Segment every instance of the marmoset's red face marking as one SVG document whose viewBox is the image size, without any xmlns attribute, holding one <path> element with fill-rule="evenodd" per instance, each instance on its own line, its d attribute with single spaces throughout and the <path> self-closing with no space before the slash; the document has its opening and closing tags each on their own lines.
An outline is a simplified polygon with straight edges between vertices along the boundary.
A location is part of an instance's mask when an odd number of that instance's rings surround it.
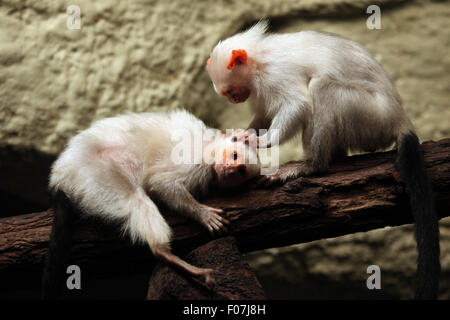
<svg viewBox="0 0 450 320">
<path fill-rule="evenodd" d="M 250 89 L 246 87 L 234 86 L 236 87 L 228 87 L 228 89 L 222 91 L 221 94 L 229 99 L 229 101 L 236 104 L 236 103 L 240 103 L 246 101 L 250 94 Z"/>
</svg>

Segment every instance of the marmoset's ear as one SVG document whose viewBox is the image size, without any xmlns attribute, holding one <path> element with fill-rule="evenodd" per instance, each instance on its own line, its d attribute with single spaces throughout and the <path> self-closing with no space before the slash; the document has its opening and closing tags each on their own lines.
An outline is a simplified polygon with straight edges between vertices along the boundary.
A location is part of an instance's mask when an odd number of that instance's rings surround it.
<svg viewBox="0 0 450 320">
<path fill-rule="evenodd" d="M 248 59 L 246 50 L 242 49 L 237 49 L 239 50 L 232 50 L 231 56 L 228 62 L 227 69 L 231 70 L 237 65 L 243 64 L 247 64 L 247 59 Z"/>
</svg>

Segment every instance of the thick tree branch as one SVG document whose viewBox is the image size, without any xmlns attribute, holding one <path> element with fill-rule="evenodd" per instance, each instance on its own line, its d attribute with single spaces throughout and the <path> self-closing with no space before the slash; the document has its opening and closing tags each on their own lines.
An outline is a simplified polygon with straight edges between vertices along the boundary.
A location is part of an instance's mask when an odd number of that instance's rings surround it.
<svg viewBox="0 0 450 320">
<path fill-rule="evenodd" d="M 214 195 L 205 201 L 208 205 L 224 209 L 232 224 L 230 232 L 234 237 L 241 252 L 246 252 L 267 248 L 305 242 L 388 226 L 393 226 L 412 222 L 408 207 L 408 197 L 393 167 L 395 151 L 354 156 L 333 165 L 329 173 L 322 176 L 296 179 L 282 186 L 271 189 L 253 189 L 249 187 L 230 193 Z M 12 271 L 36 269 L 42 268 L 52 221 L 52 211 L 48 211 L 0 219 L 0 278 L 6 278 Z M 111 226 L 100 225 L 94 221 L 83 221 L 78 224 L 71 254 L 73 263 L 95 265 L 108 270 L 146 268 L 154 261 L 147 247 L 132 247 L 127 239 L 120 239 L 118 228 Z M 450 139 L 422 144 L 429 175 L 432 180 L 440 217 L 450 216 Z M 212 240 L 207 232 L 193 222 L 169 214 L 168 219 L 175 235 L 173 246 L 180 255 Z"/>
</svg>

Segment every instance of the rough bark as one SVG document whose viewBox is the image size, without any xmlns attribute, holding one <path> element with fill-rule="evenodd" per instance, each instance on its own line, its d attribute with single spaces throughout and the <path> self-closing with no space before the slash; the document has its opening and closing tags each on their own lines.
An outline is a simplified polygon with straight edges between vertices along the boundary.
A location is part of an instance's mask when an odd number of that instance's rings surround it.
<svg viewBox="0 0 450 320">
<path fill-rule="evenodd" d="M 194 250 L 186 256 L 186 260 L 195 266 L 213 269 L 216 282 L 213 290 L 209 290 L 204 286 L 189 278 L 181 275 L 173 269 L 162 263 L 158 264 L 153 272 L 149 282 L 149 289 L 147 295 L 147 300 L 187 300 L 245 300 L 266 299 L 263 289 L 252 270 L 238 249 L 235 240 L 232 236 L 228 236 L 210 242 Z"/>
<path fill-rule="evenodd" d="M 255 189 L 250 186 L 233 192 L 213 195 L 203 201 L 209 205 L 223 209 L 232 222 L 231 235 L 236 239 L 239 250 L 243 252 L 293 244 L 389 226 L 399 225 L 412 222 L 408 206 L 408 197 L 394 169 L 395 151 L 353 156 L 333 165 L 327 175 L 296 179 L 281 186 L 270 189 Z M 106 266 L 112 273 L 116 267 L 122 271 L 139 268 L 145 268 L 155 261 L 146 247 L 131 246 L 128 240 L 120 237 L 118 229 L 109 225 L 101 225 L 96 221 L 82 221 L 77 226 L 71 255 L 73 261 L 79 264 L 87 263 L 98 266 L 101 273 Z M 40 269 L 44 259 L 52 221 L 52 210 L 42 212 L 0 219 L 0 278 L 5 279 L 18 270 Z M 422 144 L 428 172 L 433 184 L 438 212 L 441 217 L 449 215 L 450 201 L 450 139 Z M 184 254 L 212 240 L 207 232 L 193 222 L 167 213 L 168 220 L 174 231 L 173 247 L 178 254 Z"/>
</svg>

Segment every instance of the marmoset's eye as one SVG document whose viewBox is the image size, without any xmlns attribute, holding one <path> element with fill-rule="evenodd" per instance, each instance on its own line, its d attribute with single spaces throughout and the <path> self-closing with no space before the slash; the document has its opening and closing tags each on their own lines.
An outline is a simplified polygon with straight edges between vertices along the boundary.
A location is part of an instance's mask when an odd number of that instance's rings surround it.
<svg viewBox="0 0 450 320">
<path fill-rule="evenodd" d="M 233 136 L 231 140 L 233 142 L 237 142 L 237 137 L 235 136 Z"/>
<path fill-rule="evenodd" d="M 231 155 L 233 160 L 237 160 L 238 156 L 237 152 L 232 152 L 232 154 Z"/>
</svg>

